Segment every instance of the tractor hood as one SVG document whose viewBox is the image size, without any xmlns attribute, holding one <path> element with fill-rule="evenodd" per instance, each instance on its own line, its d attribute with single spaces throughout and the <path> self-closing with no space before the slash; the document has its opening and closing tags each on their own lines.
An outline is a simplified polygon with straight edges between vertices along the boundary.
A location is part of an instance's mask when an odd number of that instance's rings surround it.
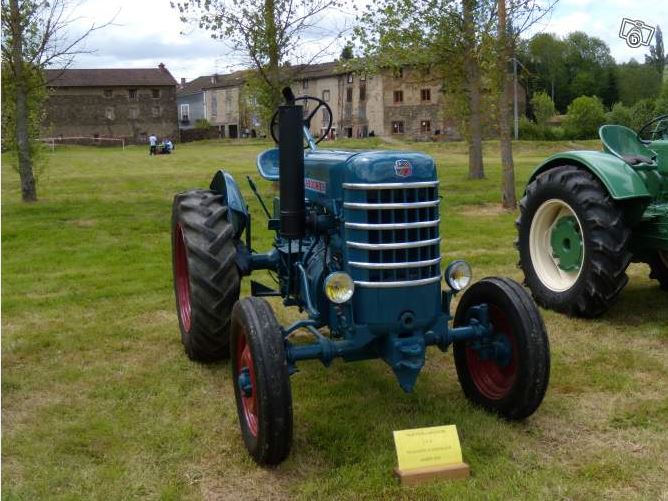
<svg viewBox="0 0 668 501">
<path fill-rule="evenodd" d="M 343 199 L 343 187 L 347 184 L 403 183 L 436 180 L 436 171 L 434 162 L 431 157 L 420 153 L 395 151 L 379 151 L 359 152 L 324 150 L 316 150 L 305 155 L 305 178 L 306 198 L 314 202 L 329 207 L 334 199 Z"/>
</svg>

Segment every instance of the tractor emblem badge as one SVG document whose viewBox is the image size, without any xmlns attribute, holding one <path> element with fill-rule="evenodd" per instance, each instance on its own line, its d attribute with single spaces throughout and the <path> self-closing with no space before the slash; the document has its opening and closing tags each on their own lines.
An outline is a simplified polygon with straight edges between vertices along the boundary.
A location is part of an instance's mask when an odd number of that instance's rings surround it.
<svg viewBox="0 0 668 501">
<path fill-rule="evenodd" d="M 396 175 L 400 177 L 407 177 L 412 175 L 413 171 L 412 164 L 407 160 L 403 159 L 395 160 L 394 168 Z"/>
</svg>

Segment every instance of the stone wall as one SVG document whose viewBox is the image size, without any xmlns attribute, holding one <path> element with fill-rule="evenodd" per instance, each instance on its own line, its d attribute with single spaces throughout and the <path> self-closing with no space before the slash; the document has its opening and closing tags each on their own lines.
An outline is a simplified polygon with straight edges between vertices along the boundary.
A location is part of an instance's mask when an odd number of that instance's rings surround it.
<svg viewBox="0 0 668 501">
<path fill-rule="evenodd" d="M 128 142 L 145 143 L 149 134 L 154 134 L 160 138 L 168 137 L 174 139 L 179 137 L 176 105 L 175 86 L 164 86 L 160 87 L 116 87 L 112 88 L 82 87 L 57 87 L 51 89 L 47 103 L 47 112 L 42 135 L 54 137 L 73 137 L 78 136 L 123 138 Z"/>
</svg>

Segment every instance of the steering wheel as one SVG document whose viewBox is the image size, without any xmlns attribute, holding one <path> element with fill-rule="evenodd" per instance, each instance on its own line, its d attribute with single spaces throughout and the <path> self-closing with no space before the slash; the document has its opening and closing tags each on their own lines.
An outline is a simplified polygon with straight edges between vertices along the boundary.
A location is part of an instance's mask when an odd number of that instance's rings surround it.
<svg viewBox="0 0 668 501">
<path fill-rule="evenodd" d="M 311 96 L 301 96 L 294 99 L 296 105 L 299 101 L 303 101 L 304 115 L 304 126 L 306 130 L 310 130 L 310 125 L 313 118 L 322 107 L 328 111 L 328 121 L 326 129 L 318 137 L 313 144 L 317 144 L 327 137 L 332 127 L 333 119 L 332 111 L 329 105 L 323 100 L 319 98 Z M 279 142 L 278 119 L 279 112 L 277 110 L 273 116 L 270 123 L 270 133 L 274 141 L 277 143 Z M 314 109 L 309 112 L 308 107 L 309 101 L 314 101 L 317 103 Z M 314 138 L 306 137 L 307 144 L 314 140 L 312 139 Z"/>
<path fill-rule="evenodd" d="M 661 115 L 644 124 L 637 133 L 638 140 L 645 144 L 649 144 L 652 140 L 668 139 L 668 114 Z M 655 128 L 649 133 L 649 139 L 644 139 L 643 134 L 654 124 L 656 124 Z M 662 123 L 665 119 L 667 123 Z"/>
</svg>

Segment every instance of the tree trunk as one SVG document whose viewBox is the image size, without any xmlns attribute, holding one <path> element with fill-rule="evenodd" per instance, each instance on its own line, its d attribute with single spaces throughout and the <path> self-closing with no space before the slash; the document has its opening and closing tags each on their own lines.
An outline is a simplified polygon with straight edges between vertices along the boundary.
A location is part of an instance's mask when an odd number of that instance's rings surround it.
<svg viewBox="0 0 668 501">
<path fill-rule="evenodd" d="M 30 148 L 27 89 L 26 80 L 23 64 L 23 33 L 21 27 L 21 16 L 17 0 L 10 0 L 10 14 L 12 26 L 12 63 L 14 71 L 16 91 L 15 102 L 15 134 L 18 152 L 19 172 L 21 184 L 22 200 L 26 202 L 33 202 L 37 200 L 36 187 Z"/>
<path fill-rule="evenodd" d="M 464 68 L 467 87 L 469 115 L 468 126 L 469 162 L 469 179 L 484 179 L 484 171 L 482 145 L 481 104 L 481 82 L 479 62 L 476 56 L 476 45 L 474 21 L 474 12 L 476 0 L 463 0 L 463 26 L 465 42 L 464 63 Z"/>
<path fill-rule="evenodd" d="M 510 120 L 510 102 L 512 98 L 512 84 L 508 70 L 508 64 L 511 54 L 507 32 L 506 8 L 505 0 L 498 0 L 498 20 L 499 42 L 498 69 L 501 81 L 501 88 L 499 93 L 498 112 L 498 118 L 502 172 L 502 206 L 507 209 L 515 209 L 517 205 L 515 186 L 515 181 Z"/>
</svg>

